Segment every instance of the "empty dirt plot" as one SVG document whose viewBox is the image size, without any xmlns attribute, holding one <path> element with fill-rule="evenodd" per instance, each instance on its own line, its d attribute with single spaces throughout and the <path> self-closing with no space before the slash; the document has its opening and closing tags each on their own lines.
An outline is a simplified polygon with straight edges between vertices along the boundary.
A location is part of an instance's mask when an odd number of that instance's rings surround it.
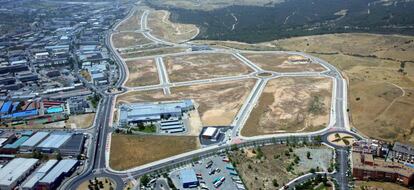
<svg viewBox="0 0 414 190">
<path fill-rule="evenodd" d="M 122 95 L 117 98 L 117 103 L 127 103 L 151 101 L 179 100 L 182 99 L 193 99 L 195 102 L 203 124 L 205 126 L 228 126 L 232 121 L 252 89 L 255 83 L 255 79 L 249 79 L 240 81 L 198 85 L 182 87 L 171 88 L 171 95 L 168 96 L 163 94 L 162 90 L 158 90 L 138 92 L 132 92 Z"/>
<path fill-rule="evenodd" d="M 94 121 L 95 115 L 95 113 L 86 113 L 88 114 L 75 115 L 71 115 L 67 121 L 66 122 L 66 127 L 69 128 L 75 128 L 73 129 L 80 128 L 87 128 L 91 127 Z"/>
<path fill-rule="evenodd" d="M 244 56 L 260 67 L 265 70 L 271 71 L 282 72 L 289 72 L 312 71 L 323 71 L 326 69 L 319 64 L 314 63 L 307 58 L 299 55 L 291 55 L 284 53 L 245 53 Z"/>
<path fill-rule="evenodd" d="M 120 32 L 122 33 L 117 33 L 112 35 L 112 39 L 115 47 L 118 48 L 123 48 L 137 46 L 151 43 L 153 42 L 144 37 L 141 33 L 133 32 Z"/>
<path fill-rule="evenodd" d="M 170 13 L 166 11 L 162 10 L 154 11 L 149 13 L 148 20 L 148 26 L 151 30 L 151 34 L 157 37 L 168 41 L 177 43 L 186 41 L 190 40 L 198 34 L 198 28 L 194 25 L 188 24 L 172 23 L 169 18 L 170 18 Z"/>
<path fill-rule="evenodd" d="M 207 53 L 205 54 L 194 54 L 178 56 L 170 56 L 164 57 L 164 62 L 166 66 L 169 75 L 170 81 L 177 82 L 220 77 L 229 76 L 234 76 L 251 73 L 252 71 L 249 67 L 245 65 L 231 54 L 213 53 Z"/>
<path fill-rule="evenodd" d="M 260 98 L 259 101 L 251 113 L 246 123 L 241 132 L 245 136 L 253 136 L 265 134 L 269 134 L 287 132 L 304 132 L 315 131 L 324 128 L 329 122 L 329 118 L 331 98 L 332 80 L 329 78 L 316 78 L 294 77 L 287 78 L 283 77 L 269 81 Z"/>
<path fill-rule="evenodd" d="M 122 23 L 115 29 L 118 31 L 133 31 L 142 29 L 140 27 L 141 16 L 143 12 L 143 10 L 135 10 L 132 16 L 130 17 Z"/>
<path fill-rule="evenodd" d="M 158 84 L 159 82 L 156 65 L 154 59 L 143 59 L 145 60 L 127 61 L 126 63 L 128 67 L 129 72 L 128 79 L 125 85 L 130 87 L 141 86 Z"/>
<path fill-rule="evenodd" d="M 116 134 L 111 137 L 110 159 L 109 161 L 110 167 L 116 170 L 124 170 L 149 163 L 193 150 L 199 148 L 198 137 L 190 136 L 150 136 L 130 135 L 126 135 Z"/>
</svg>

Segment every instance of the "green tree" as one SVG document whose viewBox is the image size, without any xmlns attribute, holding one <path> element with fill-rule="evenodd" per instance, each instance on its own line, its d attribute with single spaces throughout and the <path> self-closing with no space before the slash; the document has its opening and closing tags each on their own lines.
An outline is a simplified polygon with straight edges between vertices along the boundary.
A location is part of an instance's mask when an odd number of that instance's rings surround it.
<svg viewBox="0 0 414 190">
<path fill-rule="evenodd" d="M 148 182 L 149 184 L 150 179 L 147 175 L 143 175 L 140 179 L 141 184 L 145 186 L 147 186 Z"/>
<path fill-rule="evenodd" d="M 272 183 L 274 187 L 278 187 L 279 185 L 277 179 L 273 179 L 272 182 Z"/>
</svg>

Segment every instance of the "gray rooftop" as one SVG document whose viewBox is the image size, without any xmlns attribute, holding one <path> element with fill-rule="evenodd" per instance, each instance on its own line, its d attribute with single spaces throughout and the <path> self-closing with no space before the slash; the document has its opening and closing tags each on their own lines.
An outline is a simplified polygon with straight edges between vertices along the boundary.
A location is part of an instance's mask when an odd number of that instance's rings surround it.
<svg viewBox="0 0 414 190">
<path fill-rule="evenodd" d="M 56 160 L 49 160 L 38 169 L 35 173 L 30 176 L 26 180 L 23 184 L 22 187 L 25 188 L 34 188 L 34 187 L 42 177 L 46 175 L 46 173 L 52 169 L 58 161 Z"/>
<path fill-rule="evenodd" d="M 404 144 L 397 142 L 394 145 L 393 150 L 399 152 L 411 155 L 414 155 L 414 147 L 413 147 L 409 145 Z"/>
<path fill-rule="evenodd" d="M 66 142 L 67 140 L 71 138 L 72 134 L 73 133 L 51 133 L 45 140 L 40 143 L 37 147 L 44 148 L 58 148 Z"/>
<path fill-rule="evenodd" d="M 61 160 L 50 172 L 39 181 L 39 183 L 45 183 L 50 184 L 54 182 L 59 177 L 63 174 L 65 174 L 71 170 L 78 162 L 78 160 L 68 159 L 64 159 L 66 160 Z"/>
<path fill-rule="evenodd" d="M 38 132 L 32 136 L 26 141 L 20 146 L 32 147 L 35 146 L 39 143 L 45 138 L 49 135 L 49 132 Z"/>
<path fill-rule="evenodd" d="M 16 158 L 9 162 L 7 165 L 0 169 L 0 186 L 9 186 L 13 184 L 15 182 L 38 162 L 38 159 L 37 159 Z"/>
</svg>

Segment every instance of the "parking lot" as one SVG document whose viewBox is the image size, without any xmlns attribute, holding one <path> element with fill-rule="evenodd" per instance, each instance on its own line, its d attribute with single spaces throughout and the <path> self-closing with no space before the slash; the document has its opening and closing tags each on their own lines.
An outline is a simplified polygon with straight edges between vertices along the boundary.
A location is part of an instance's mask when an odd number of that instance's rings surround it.
<svg viewBox="0 0 414 190">
<path fill-rule="evenodd" d="M 223 154 L 219 156 L 215 156 L 203 159 L 185 168 L 193 168 L 196 174 L 200 184 L 201 189 L 221 189 L 225 190 L 230 189 L 236 190 L 237 189 L 244 189 L 244 186 L 241 181 L 236 171 L 231 169 L 233 166 L 228 160 L 226 155 Z M 169 175 L 178 189 L 183 189 L 183 186 L 181 182 L 180 175 L 180 170 L 176 170 Z M 224 180 L 219 186 L 215 187 L 214 185 L 214 181 L 218 181 L 220 178 L 224 178 Z M 197 187 L 193 188 L 185 188 L 188 189 L 200 189 Z"/>
</svg>

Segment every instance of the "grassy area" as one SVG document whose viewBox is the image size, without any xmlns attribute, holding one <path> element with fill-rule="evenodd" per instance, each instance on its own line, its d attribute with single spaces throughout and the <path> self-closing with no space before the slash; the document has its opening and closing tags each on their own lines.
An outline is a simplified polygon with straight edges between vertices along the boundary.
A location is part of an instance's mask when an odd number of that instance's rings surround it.
<svg viewBox="0 0 414 190">
<path fill-rule="evenodd" d="M 330 161 L 326 161 L 328 163 L 324 163 L 325 159 L 332 158 L 331 154 L 331 150 L 327 149 L 324 147 L 315 147 L 311 148 L 305 147 L 295 147 L 284 145 L 271 145 L 253 149 L 251 148 L 237 150 L 229 153 L 229 157 L 236 167 L 238 172 L 247 188 L 248 189 L 278 189 L 291 180 L 299 176 L 309 172 L 311 168 L 318 167 L 322 170 L 328 165 Z M 305 152 L 307 152 L 311 150 L 313 160 L 308 159 Z M 314 160 L 320 160 L 317 162 Z"/>
<path fill-rule="evenodd" d="M 147 133 L 155 133 L 156 131 L 156 126 L 154 124 L 142 125 L 144 124 L 140 124 L 136 127 L 132 127 L 131 130 L 136 131 Z"/>
<path fill-rule="evenodd" d="M 81 183 L 77 189 L 78 190 L 94 189 L 105 190 L 113 190 L 115 187 L 115 185 L 113 181 L 109 178 L 106 178 L 101 177 L 94 179 L 85 181 Z"/>
<path fill-rule="evenodd" d="M 197 137 L 181 136 L 148 136 L 128 135 L 114 134 L 111 139 L 110 158 L 110 162 L 109 160 L 110 167 L 116 170 L 123 170 L 131 168 L 166 158 L 186 152 L 197 149 L 198 147 L 198 141 Z"/>
</svg>

